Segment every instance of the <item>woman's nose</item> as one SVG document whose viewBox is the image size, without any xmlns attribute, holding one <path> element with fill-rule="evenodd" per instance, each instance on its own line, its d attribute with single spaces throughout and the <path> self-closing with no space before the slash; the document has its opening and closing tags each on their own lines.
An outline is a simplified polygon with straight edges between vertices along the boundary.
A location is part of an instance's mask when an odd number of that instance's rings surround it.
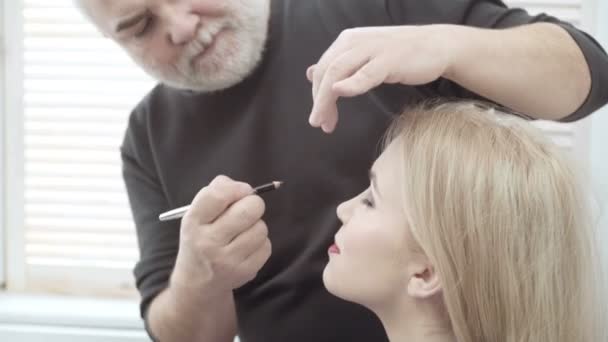
<svg viewBox="0 0 608 342">
<path fill-rule="evenodd" d="M 342 223 L 344 223 L 348 222 L 348 221 L 352 215 L 354 204 L 356 197 L 340 204 L 337 208 L 336 212 L 339 219 Z"/>
</svg>

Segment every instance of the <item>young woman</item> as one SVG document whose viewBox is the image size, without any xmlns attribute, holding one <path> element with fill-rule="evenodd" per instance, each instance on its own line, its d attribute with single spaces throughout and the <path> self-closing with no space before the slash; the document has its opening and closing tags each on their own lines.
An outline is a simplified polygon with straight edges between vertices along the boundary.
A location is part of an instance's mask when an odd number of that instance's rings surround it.
<svg viewBox="0 0 608 342">
<path fill-rule="evenodd" d="M 386 147 L 370 172 L 371 185 L 366 191 L 338 207 L 338 215 L 343 224 L 329 250 L 330 259 L 323 275 L 325 286 L 334 295 L 366 306 L 380 318 L 392 342 L 574 342 L 606 341 L 598 326 L 606 303 L 600 296 L 601 281 L 598 255 L 584 186 L 561 151 L 525 120 L 482 104 L 467 102 L 422 107 L 405 113 L 389 132 Z"/>
</svg>

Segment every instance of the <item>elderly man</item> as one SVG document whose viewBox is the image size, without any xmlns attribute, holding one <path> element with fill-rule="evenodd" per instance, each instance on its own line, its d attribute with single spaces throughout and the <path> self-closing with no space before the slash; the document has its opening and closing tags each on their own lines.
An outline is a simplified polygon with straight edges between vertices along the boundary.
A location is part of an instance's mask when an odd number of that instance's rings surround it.
<svg viewBox="0 0 608 342">
<path fill-rule="evenodd" d="M 404 105 L 435 97 L 484 98 L 535 118 L 572 121 L 585 117 L 608 101 L 608 57 L 591 37 L 567 24 L 546 15 L 531 16 L 521 9 L 510 9 L 497 0 L 79 0 L 79 5 L 101 32 L 119 44 L 143 68 L 161 83 L 133 110 L 121 150 L 124 166 L 124 176 L 137 228 L 141 257 L 134 271 L 142 299 L 141 310 L 150 334 L 160 341 L 231 341 L 237 333 L 244 342 L 383 341 L 387 339 L 380 323 L 367 310 L 330 296 L 322 286 L 321 275 L 338 224 L 334 206 L 367 186 L 366 170 L 371 164 L 379 141 L 392 116 Z M 262 198 L 251 195 L 251 185 L 274 180 L 285 180 L 284 188 Z M 158 213 L 192 202 L 192 207 L 181 221 L 159 222 Z M 337 126 L 338 111 L 344 115 Z"/>
</svg>

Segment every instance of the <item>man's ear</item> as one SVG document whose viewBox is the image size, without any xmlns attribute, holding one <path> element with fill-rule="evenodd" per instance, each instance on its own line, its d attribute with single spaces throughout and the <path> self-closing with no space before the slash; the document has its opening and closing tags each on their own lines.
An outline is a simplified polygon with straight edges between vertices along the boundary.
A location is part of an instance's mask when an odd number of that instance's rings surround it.
<svg viewBox="0 0 608 342">
<path fill-rule="evenodd" d="M 411 275 L 409 279 L 407 289 L 409 297 L 410 296 L 417 299 L 427 299 L 441 292 L 442 288 L 438 273 L 432 265 L 427 263 L 428 264 L 420 264 Z"/>
</svg>

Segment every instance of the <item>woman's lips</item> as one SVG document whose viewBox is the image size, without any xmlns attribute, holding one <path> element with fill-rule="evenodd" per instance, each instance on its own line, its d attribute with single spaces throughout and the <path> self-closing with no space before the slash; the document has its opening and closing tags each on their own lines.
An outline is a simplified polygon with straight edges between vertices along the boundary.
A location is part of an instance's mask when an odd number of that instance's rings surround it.
<svg viewBox="0 0 608 342">
<path fill-rule="evenodd" d="M 328 252 L 330 254 L 340 254 L 340 250 L 336 244 L 333 244 L 329 247 Z"/>
</svg>

